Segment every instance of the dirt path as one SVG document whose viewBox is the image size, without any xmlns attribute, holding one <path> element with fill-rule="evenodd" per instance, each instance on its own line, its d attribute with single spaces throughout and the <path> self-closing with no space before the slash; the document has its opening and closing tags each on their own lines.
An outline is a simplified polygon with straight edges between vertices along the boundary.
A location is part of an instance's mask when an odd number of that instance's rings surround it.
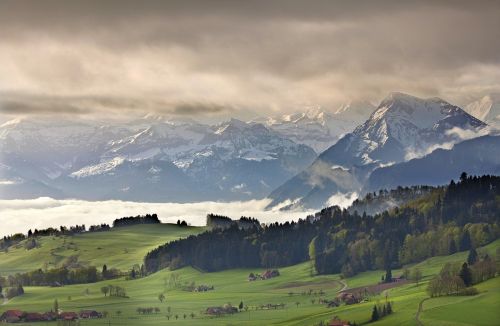
<svg viewBox="0 0 500 326">
<path fill-rule="evenodd" d="M 425 298 L 420 301 L 418 308 L 418 310 L 415 316 L 416 321 L 419 326 L 424 326 L 424 325 L 419 318 L 421 313 L 423 309 L 423 303 L 430 298 Z"/>
<path fill-rule="evenodd" d="M 3 297 L 3 301 L 0 305 L 6 305 L 8 303 L 8 299 L 5 297 Z"/>
<path fill-rule="evenodd" d="M 347 283 L 343 280 L 339 280 L 338 282 L 342 284 L 343 287 L 339 290 L 337 292 L 339 293 L 345 291 L 348 287 Z"/>
</svg>

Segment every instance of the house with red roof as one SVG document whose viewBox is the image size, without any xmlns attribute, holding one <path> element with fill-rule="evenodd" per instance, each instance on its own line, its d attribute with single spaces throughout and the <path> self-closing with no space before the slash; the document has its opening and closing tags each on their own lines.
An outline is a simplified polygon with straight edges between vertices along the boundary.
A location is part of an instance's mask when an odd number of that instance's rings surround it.
<svg viewBox="0 0 500 326">
<path fill-rule="evenodd" d="M 0 317 L 0 321 L 4 321 L 9 323 L 13 323 L 21 321 L 21 317 L 22 318 L 24 314 L 25 313 L 19 310 L 6 310 Z"/>
<path fill-rule="evenodd" d="M 66 320 L 74 320 L 78 319 L 78 314 L 74 312 L 63 312 L 59 314 L 59 319 Z"/>
</svg>

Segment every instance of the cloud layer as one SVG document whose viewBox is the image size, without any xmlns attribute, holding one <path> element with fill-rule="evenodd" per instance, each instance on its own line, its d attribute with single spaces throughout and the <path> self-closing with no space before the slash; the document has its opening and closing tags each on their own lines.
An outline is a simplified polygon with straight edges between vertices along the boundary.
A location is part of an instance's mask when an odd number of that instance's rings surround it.
<svg viewBox="0 0 500 326">
<path fill-rule="evenodd" d="M 157 213 L 162 222 L 175 223 L 178 219 L 184 220 L 193 225 L 205 225 L 207 213 L 214 213 L 228 216 L 234 219 L 238 219 L 242 216 L 249 216 L 257 218 L 264 223 L 279 221 L 283 222 L 304 218 L 313 211 L 299 211 L 281 212 L 276 210 L 266 211 L 265 207 L 269 204 L 269 200 L 255 200 L 243 202 L 234 202 L 224 203 L 220 202 L 178 203 L 146 203 L 119 201 L 97 201 L 93 202 L 80 200 L 58 200 L 45 197 L 36 199 L 24 200 L 0 200 L 0 222 L 2 226 L 0 230 L 0 237 L 18 232 L 26 233 L 29 229 L 76 225 L 84 224 L 88 226 L 93 224 L 110 223 L 117 218 L 127 216 L 143 215 L 149 213 Z"/>
<path fill-rule="evenodd" d="M 390 1 L 271 1 L 13 1 L 0 2 L 0 110 L 7 114 L 58 113 L 97 114 L 122 112 L 126 113 L 150 111 L 195 116 L 222 116 L 243 114 L 249 112 L 262 113 L 291 111 L 306 105 L 318 105 L 333 109 L 344 100 L 359 99 L 377 101 L 391 91 L 401 91 L 423 96 L 440 96 L 459 104 L 484 93 L 500 90 L 500 4 L 496 1 L 424 1 L 414 2 Z"/>
</svg>

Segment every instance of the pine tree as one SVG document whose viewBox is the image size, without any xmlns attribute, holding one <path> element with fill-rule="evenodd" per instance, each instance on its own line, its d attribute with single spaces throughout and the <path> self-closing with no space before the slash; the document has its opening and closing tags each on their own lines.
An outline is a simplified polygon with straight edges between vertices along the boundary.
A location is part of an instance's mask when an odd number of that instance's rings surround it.
<svg viewBox="0 0 500 326">
<path fill-rule="evenodd" d="M 392 282 L 392 272 L 390 268 L 389 267 L 386 271 L 385 279 L 385 283 L 389 283 Z"/>
<path fill-rule="evenodd" d="M 460 251 L 464 251 L 470 249 L 471 247 L 471 241 L 470 234 L 468 230 L 466 230 L 462 235 L 459 246 L 460 247 Z"/>
<path fill-rule="evenodd" d="M 460 279 L 461 277 L 466 287 L 471 286 L 472 284 L 472 273 L 466 262 L 464 262 L 461 269 L 459 273 Z"/>
<path fill-rule="evenodd" d="M 107 277 L 107 266 L 105 263 L 102 268 L 102 277 L 105 278 Z"/>
<path fill-rule="evenodd" d="M 469 266 L 470 266 L 474 265 L 477 261 L 478 260 L 478 256 L 477 252 L 475 248 L 471 248 L 468 255 L 467 262 Z"/>
<path fill-rule="evenodd" d="M 387 302 L 387 312 L 388 316 L 390 313 L 391 315 L 393 311 L 392 310 L 392 306 L 390 302 Z"/>
<path fill-rule="evenodd" d="M 376 305 L 374 305 L 372 313 L 371 320 L 373 322 L 379 320 L 379 318 L 380 318 L 378 309 Z"/>
<path fill-rule="evenodd" d="M 59 309 L 58 300 L 56 299 L 55 298 L 53 308 L 55 313 L 57 314 L 59 313 Z"/>
</svg>

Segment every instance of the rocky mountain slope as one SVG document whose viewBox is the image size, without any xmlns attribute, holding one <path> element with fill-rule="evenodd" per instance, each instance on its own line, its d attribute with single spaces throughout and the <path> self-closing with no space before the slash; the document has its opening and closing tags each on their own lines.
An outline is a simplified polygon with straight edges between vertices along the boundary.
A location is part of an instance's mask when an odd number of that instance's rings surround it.
<svg viewBox="0 0 500 326">
<path fill-rule="evenodd" d="M 400 93 L 392 93 L 384 99 L 366 122 L 358 126 L 353 132 L 346 135 L 319 156 L 312 165 L 273 191 L 270 195 L 272 201 L 269 207 L 276 206 L 294 207 L 299 206 L 316 208 L 326 204 L 331 196 L 361 191 L 371 172 L 377 168 L 406 161 L 412 158 L 424 156 L 440 146 L 449 146 L 462 140 L 464 132 L 475 133 L 485 128 L 486 124 L 470 115 L 460 108 L 438 98 L 423 99 Z"/>
</svg>

